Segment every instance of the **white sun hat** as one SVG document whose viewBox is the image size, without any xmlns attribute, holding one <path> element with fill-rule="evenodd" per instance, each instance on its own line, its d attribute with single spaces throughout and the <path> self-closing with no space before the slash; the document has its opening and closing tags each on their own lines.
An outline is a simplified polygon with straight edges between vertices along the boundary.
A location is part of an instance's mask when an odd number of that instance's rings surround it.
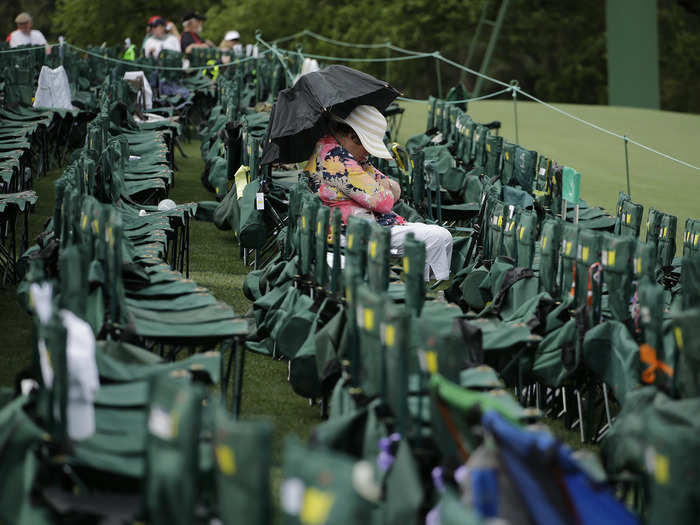
<svg viewBox="0 0 700 525">
<path fill-rule="evenodd" d="M 367 105 L 359 105 L 344 119 L 337 119 L 347 124 L 356 132 L 364 148 L 372 155 L 378 158 L 390 159 L 393 157 L 384 144 L 383 140 L 387 127 L 387 122 L 385 118 L 378 109 L 373 106 Z"/>
<path fill-rule="evenodd" d="M 224 39 L 225 40 L 229 41 L 238 40 L 240 39 L 240 35 L 238 31 L 233 30 L 226 32 Z"/>
</svg>

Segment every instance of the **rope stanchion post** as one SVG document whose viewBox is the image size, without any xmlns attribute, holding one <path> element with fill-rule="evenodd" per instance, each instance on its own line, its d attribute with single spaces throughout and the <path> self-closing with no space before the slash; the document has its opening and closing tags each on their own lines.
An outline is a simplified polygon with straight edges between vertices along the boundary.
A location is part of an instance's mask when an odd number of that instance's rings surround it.
<svg viewBox="0 0 700 525">
<path fill-rule="evenodd" d="M 437 82 L 437 90 L 438 98 L 442 99 L 442 82 L 440 64 L 440 53 L 436 51 L 433 55 L 435 58 L 435 62 Z"/>
<path fill-rule="evenodd" d="M 518 117 L 517 106 L 517 93 L 519 89 L 519 82 L 516 80 L 512 80 L 510 81 L 512 95 L 514 116 L 515 141 L 516 144 L 519 144 Z"/>
<path fill-rule="evenodd" d="M 387 60 L 385 66 L 385 81 L 388 82 L 390 81 L 390 70 L 391 48 L 391 42 L 387 40 L 386 45 L 386 52 Z"/>
<path fill-rule="evenodd" d="M 625 162 L 626 168 L 627 194 L 631 197 L 630 173 L 629 156 L 628 145 L 629 139 L 625 134 L 624 139 Z"/>
</svg>

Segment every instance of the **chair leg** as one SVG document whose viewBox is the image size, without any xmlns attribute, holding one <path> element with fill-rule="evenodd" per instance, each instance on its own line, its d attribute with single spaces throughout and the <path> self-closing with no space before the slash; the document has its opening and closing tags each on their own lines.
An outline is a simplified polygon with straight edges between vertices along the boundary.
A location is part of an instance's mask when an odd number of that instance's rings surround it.
<svg viewBox="0 0 700 525">
<path fill-rule="evenodd" d="M 242 391 L 244 374 L 245 354 L 245 348 L 241 345 L 237 339 L 235 339 L 233 345 L 234 350 L 232 351 L 237 355 L 235 371 L 233 401 L 233 413 L 234 417 L 238 418 L 240 414 L 242 399 Z"/>
</svg>

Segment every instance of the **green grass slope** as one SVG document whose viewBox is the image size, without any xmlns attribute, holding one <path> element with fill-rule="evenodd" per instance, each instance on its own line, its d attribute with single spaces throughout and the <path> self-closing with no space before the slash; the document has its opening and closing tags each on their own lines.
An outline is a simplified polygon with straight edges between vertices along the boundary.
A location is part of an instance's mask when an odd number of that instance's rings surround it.
<svg viewBox="0 0 700 525">
<path fill-rule="evenodd" d="M 613 213 L 619 191 L 627 191 L 624 144 L 621 139 L 608 135 L 537 103 L 519 101 L 517 105 L 519 141 L 520 145 L 548 156 L 560 163 L 574 167 L 582 174 L 581 196 L 590 204 L 601 206 Z M 652 148 L 700 167 L 700 115 L 695 115 L 633 108 L 558 104 L 565 111 L 621 135 L 625 135 Z M 680 243 L 686 217 L 700 217 L 700 171 L 684 166 L 629 144 L 631 193 L 634 201 L 642 203 L 646 210 L 653 207 L 678 216 L 678 243 Z M 477 122 L 502 121 L 501 133 L 508 141 L 515 142 L 514 112 L 512 101 L 475 101 L 469 104 L 468 112 Z M 427 103 L 401 102 L 406 109 L 399 139 L 403 142 L 409 137 L 425 130 L 427 110 Z"/>
</svg>

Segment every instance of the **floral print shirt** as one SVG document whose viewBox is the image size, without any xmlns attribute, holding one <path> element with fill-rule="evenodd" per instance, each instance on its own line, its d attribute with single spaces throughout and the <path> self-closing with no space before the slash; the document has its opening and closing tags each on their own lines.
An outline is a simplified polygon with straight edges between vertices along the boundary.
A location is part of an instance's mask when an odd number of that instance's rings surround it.
<svg viewBox="0 0 700 525">
<path fill-rule="evenodd" d="M 346 224 L 349 216 L 354 215 L 372 218 L 382 225 L 390 226 L 405 223 L 405 219 L 391 211 L 395 202 L 394 196 L 391 190 L 379 182 L 387 177 L 367 162 L 360 163 L 344 148 L 336 140 L 333 136 L 328 135 L 320 139 L 305 169 L 309 174 L 311 190 L 319 196 L 324 205 L 341 208 L 343 224 Z"/>
</svg>

